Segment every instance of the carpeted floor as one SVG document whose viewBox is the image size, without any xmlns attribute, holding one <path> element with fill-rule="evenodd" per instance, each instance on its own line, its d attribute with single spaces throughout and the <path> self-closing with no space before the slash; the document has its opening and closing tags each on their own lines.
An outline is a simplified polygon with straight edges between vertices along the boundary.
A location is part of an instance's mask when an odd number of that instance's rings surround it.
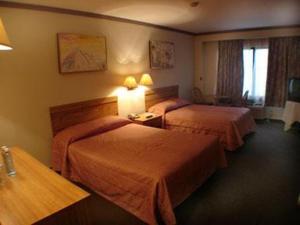
<svg viewBox="0 0 300 225">
<path fill-rule="evenodd" d="M 201 187 L 179 206 L 175 210 L 176 217 L 179 225 L 300 225 L 300 206 L 297 206 L 298 193 L 300 195 L 300 134 L 299 130 L 294 130 L 287 132 L 283 132 L 283 123 L 279 122 L 273 122 L 262 121 L 258 123 L 257 132 L 246 137 L 246 143 L 242 148 L 235 152 L 228 152 L 226 153 L 229 164 L 228 168 L 221 170 L 216 173 Z M 143 224 L 131 215 L 118 207 L 100 198 L 101 204 L 101 210 L 97 212 L 104 224 L 115 225 L 138 225 Z"/>
<path fill-rule="evenodd" d="M 297 206 L 298 193 L 300 195 L 300 131 L 294 130 L 287 132 L 283 132 L 283 123 L 262 121 L 258 123 L 256 134 L 249 135 L 246 139 L 246 144 L 239 151 L 226 153 L 229 164 L 228 168 L 218 172 L 181 205 L 175 209 L 178 223 L 184 225 L 253 225 L 300 225 L 300 206 Z"/>
</svg>

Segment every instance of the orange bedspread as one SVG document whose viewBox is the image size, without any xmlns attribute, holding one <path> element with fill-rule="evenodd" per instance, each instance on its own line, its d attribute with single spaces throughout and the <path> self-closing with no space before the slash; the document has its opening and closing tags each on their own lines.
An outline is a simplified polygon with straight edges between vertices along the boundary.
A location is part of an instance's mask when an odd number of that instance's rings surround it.
<svg viewBox="0 0 300 225">
<path fill-rule="evenodd" d="M 94 190 L 100 195 L 125 209 L 135 215 L 142 220 L 149 224 L 157 224 L 157 216 L 159 215 L 166 225 L 176 224 L 176 220 L 172 209 L 179 204 L 185 199 L 197 188 L 218 168 L 227 166 L 223 149 L 217 138 L 213 136 L 204 136 L 196 134 L 189 134 L 174 132 L 133 124 L 128 124 L 118 128 L 98 134 L 70 143 L 66 154 L 68 163 L 69 178 L 80 182 Z M 60 142 L 59 138 L 56 138 L 55 142 Z M 58 146 L 54 142 L 54 146 Z"/>
<path fill-rule="evenodd" d="M 219 137 L 222 143 L 226 149 L 232 151 L 243 145 L 243 137 L 247 134 L 255 131 L 255 122 L 251 114 L 249 109 L 245 108 L 235 107 L 226 107 L 216 106 L 198 105 L 192 104 L 170 111 L 165 114 L 165 128 L 176 131 L 182 131 L 190 133 L 211 134 Z"/>
</svg>

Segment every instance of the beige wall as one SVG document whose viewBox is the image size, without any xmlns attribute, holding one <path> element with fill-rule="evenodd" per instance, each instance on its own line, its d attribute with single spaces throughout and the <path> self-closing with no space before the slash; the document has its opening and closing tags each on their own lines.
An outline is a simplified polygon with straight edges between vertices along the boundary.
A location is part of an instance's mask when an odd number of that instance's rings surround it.
<svg viewBox="0 0 300 225">
<path fill-rule="evenodd" d="M 0 141 L 0 145 L 19 145 L 43 162 L 49 165 L 50 159 L 51 132 L 48 108 L 51 106 L 112 95 L 114 91 L 123 82 L 124 76 L 133 74 L 139 77 L 142 72 L 150 72 L 155 83 L 154 87 L 159 87 L 176 84 L 180 84 L 180 95 L 189 99 L 194 79 L 194 37 L 178 33 L 142 26 L 106 20 L 28 10 L 0 8 L 0 14 L 15 50 L 8 52 L 0 52 Z M 69 75 L 58 74 L 56 36 L 57 32 L 67 32 L 106 36 L 108 53 L 108 70 L 104 72 L 84 73 Z M 176 65 L 174 69 L 149 71 L 149 60 L 148 43 L 150 39 L 171 41 L 175 43 L 176 49 Z"/>
<path fill-rule="evenodd" d="M 209 95 L 212 95 L 216 93 L 217 72 L 218 70 L 218 42 L 214 41 L 212 42 L 207 42 L 203 45 L 203 49 L 204 49 L 203 53 L 205 57 L 203 57 L 204 63 L 204 75 L 202 79 L 204 84 L 203 88 L 203 92 Z"/>
</svg>

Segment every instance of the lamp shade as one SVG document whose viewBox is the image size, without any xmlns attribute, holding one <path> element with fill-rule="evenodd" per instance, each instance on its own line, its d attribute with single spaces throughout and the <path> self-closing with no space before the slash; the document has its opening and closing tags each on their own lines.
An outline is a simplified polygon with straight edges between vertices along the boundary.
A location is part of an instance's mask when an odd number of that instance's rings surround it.
<svg viewBox="0 0 300 225">
<path fill-rule="evenodd" d="M 133 89 L 137 87 L 138 86 L 136 81 L 134 77 L 133 76 L 129 76 L 125 79 L 124 84 L 124 86 L 128 88 L 129 89 Z"/>
<path fill-rule="evenodd" d="M 0 19 L 0 50 L 11 50 L 12 48 L 6 32 L 3 24 L 1 18 Z"/>
<path fill-rule="evenodd" d="M 149 86 L 153 85 L 153 82 L 151 77 L 150 74 L 143 74 L 140 81 L 140 85 Z"/>
</svg>

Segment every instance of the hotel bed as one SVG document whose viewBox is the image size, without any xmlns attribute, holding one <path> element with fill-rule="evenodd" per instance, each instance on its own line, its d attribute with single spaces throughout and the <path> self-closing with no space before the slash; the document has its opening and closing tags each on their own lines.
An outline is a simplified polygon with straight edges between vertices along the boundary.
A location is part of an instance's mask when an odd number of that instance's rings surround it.
<svg viewBox="0 0 300 225">
<path fill-rule="evenodd" d="M 106 116 L 78 124 L 74 121 L 81 121 L 81 116 L 86 114 L 81 106 L 71 105 L 61 108 L 55 108 L 51 110 L 52 125 L 55 135 L 52 148 L 53 169 L 60 172 L 69 179 L 79 182 L 93 190 L 100 195 L 118 205 L 139 218 L 149 224 L 157 224 L 157 218 L 161 218 L 165 224 L 172 225 L 177 223 L 172 209 L 183 201 L 209 177 L 213 174 L 215 170 L 227 166 L 223 148 L 217 138 L 213 136 L 204 136 L 197 134 L 187 134 L 179 132 L 173 132 L 135 124 L 128 120 L 117 116 Z M 107 110 L 103 110 L 101 115 L 108 114 Z M 72 124 L 72 126 L 65 128 L 67 124 Z M 95 112 L 99 113 L 98 108 Z M 68 121 L 62 118 L 68 118 Z"/>
<path fill-rule="evenodd" d="M 147 110 L 150 112 L 163 115 L 164 128 L 174 131 L 180 131 L 190 133 L 209 134 L 218 136 L 225 149 L 232 151 L 243 145 L 243 137 L 248 134 L 255 131 L 255 122 L 251 114 L 249 109 L 245 108 L 201 105 L 191 104 L 190 102 L 177 98 L 172 98 L 153 105 Z"/>
</svg>

